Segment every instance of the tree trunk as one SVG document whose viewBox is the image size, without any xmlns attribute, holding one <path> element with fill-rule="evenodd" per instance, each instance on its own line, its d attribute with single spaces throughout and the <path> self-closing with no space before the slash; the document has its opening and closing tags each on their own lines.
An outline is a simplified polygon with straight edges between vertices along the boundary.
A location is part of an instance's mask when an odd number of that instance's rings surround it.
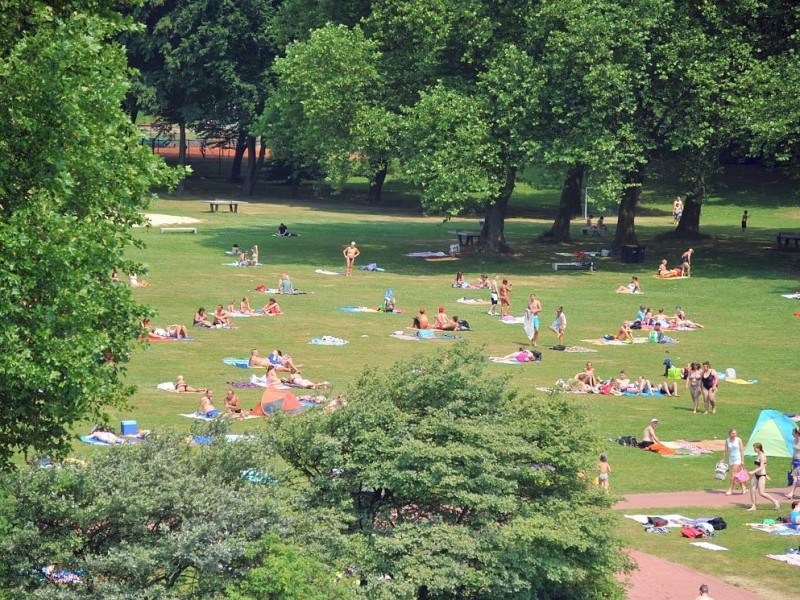
<svg viewBox="0 0 800 600">
<path fill-rule="evenodd" d="M 679 222 L 676 228 L 676 234 L 682 237 L 692 238 L 701 236 L 699 228 L 702 204 L 705 194 L 705 188 L 704 181 L 701 177 L 695 184 L 693 191 L 687 194 L 684 205 L 683 211 Z"/>
<path fill-rule="evenodd" d="M 185 167 L 186 163 L 186 128 L 185 124 L 182 120 L 179 124 L 179 145 L 178 162 L 181 167 Z M 186 178 L 182 176 L 181 180 L 176 189 L 176 194 L 183 194 L 185 190 L 185 182 Z"/>
<path fill-rule="evenodd" d="M 618 212 L 618 217 L 616 233 L 613 243 L 613 247 L 618 248 L 625 245 L 638 245 L 638 242 L 635 231 L 635 212 L 640 200 L 643 179 L 641 170 L 629 172 L 625 179 L 626 186 L 623 192 Z"/>
<path fill-rule="evenodd" d="M 549 232 L 545 233 L 544 237 L 553 242 L 567 242 L 571 240 L 570 231 L 571 218 L 580 212 L 581 194 L 585 169 L 584 165 L 577 165 L 571 168 L 564 182 L 557 214 L 554 222 Z"/>
<path fill-rule="evenodd" d="M 230 177 L 230 182 L 241 182 L 241 171 L 244 153 L 247 148 L 247 137 L 246 132 L 240 131 L 236 142 L 235 151 Z"/>
<path fill-rule="evenodd" d="M 368 193 L 367 204 L 377 204 L 381 202 L 382 189 L 387 173 L 387 165 L 384 163 L 379 163 L 371 181 Z"/>
<path fill-rule="evenodd" d="M 505 241 L 504 232 L 504 224 L 508 203 L 515 186 L 516 176 L 516 168 L 507 165 L 498 175 L 501 185 L 495 198 L 487 203 L 484 223 L 478 243 L 478 250 L 495 253 L 508 253 L 512 251 Z"/>
<path fill-rule="evenodd" d="M 248 156 L 246 176 L 241 189 L 241 195 L 249 197 L 253 194 L 257 172 L 256 140 L 255 136 L 247 136 L 247 154 Z"/>
</svg>

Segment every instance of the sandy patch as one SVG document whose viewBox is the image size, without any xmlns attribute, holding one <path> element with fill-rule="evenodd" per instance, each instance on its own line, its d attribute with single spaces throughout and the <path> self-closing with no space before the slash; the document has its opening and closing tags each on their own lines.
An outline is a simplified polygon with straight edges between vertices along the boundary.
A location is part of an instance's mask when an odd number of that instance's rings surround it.
<svg viewBox="0 0 800 600">
<path fill-rule="evenodd" d="M 198 219 L 189 217 L 184 217 L 160 214 L 146 213 L 144 216 L 152 227 L 158 227 L 175 224 L 193 224 L 202 222 Z"/>
</svg>

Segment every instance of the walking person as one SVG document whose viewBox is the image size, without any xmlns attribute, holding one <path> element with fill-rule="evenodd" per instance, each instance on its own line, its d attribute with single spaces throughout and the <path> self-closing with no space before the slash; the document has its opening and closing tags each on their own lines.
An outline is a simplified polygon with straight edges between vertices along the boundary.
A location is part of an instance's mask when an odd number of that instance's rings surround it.
<svg viewBox="0 0 800 600">
<path fill-rule="evenodd" d="M 785 495 L 788 499 L 793 500 L 795 491 L 800 485 L 800 428 L 796 427 L 792 432 L 793 440 L 792 471 L 791 469 L 792 481 L 792 486 L 789 493 Z"/>
<path fill-rule="evenodd" d="M 716 398 L 718 379 L 716 372 L 711 366 L 709 362 L 707 361 L 703 363 L 702 380 L 702 391 L 703 393 L 705 414 L 709 414 L 709 406 L 711 409 L 711 413 L 716 414 Z"/>
<path fill-rule="evenodd" d="M 512 290 L 513 286 L 509 281 L 510 280 L 504 278 L 500 287 L 499 293 L 500 299 L 500 304 L 501 318 L 509 314 L 510 314 L 511 303 L 509 294 Z"/>
<path fill-rule="evenodd" d="M 542 309 L 541 303 L 532 292 L 530 295 L 530 300 L 526 312 L 524 324 L 525 330 L 530 340 L 533 347 L 537 346 L 540 322 L 539 315 Z"/>
<path fill-rule="evenodd" d="M 597 467 L 599 472 L 598 479 L 599 485 L 604 491 L 609 491 L 610 487 L 609 477 L 611 472 L 611 467 L 608 462 L 606 454 L 602 453 L 599 458 L 599 461 Z"/>
<path fill-rule="evenodd" d="M 677 225 L 681 218 L 683 212 L 684 206 L 683 202 L 680 196 L 678 195 L 673 203 L 673 223 Z"/>
<path fill-rule="evenodd" d="M 746 511 L 753 511 L 757 510 L 756 501 L 756 496 L 759 495 L 763 498 L 770 500 L 773 504 L 776 510 L 780 509 L 780 502 L 765 491 L 766 483 L 768 477 L 766 468 L 767 464 L 767 458 L 764 452 L 762 444 L 757 442 L 753 444 L 753 448 L 756 452 L 757 456 L 754 462 L 756 468 L 749 472 L 751 476 L 751 505 Z"/>
<path fill-rule="evenodd" d="M 496 273 L 494 277 L 489 286 L 490 292 L 491 307 L 487 314 L 494 316 L 497 316 L 497 307 L 499 299 L 499 288 L 498 281 L 499 277 Z"/>
<path fill-rule="evenodd" d="M 556 311 L 555 318 L 550 327 L 550 328 L 558 337 L 558 346 L 564 346 L 564 335 L 567 323 L 567 319 L 563 311 L 563 306 L 560 306 Z"/>
<path fill-rule="evenodd" d="M 686 386 L 689 390 L 693 403 L 693 413 L 697 413 L 701 397 L 703 397 L 702 376 L 703 371 L 699 362 L 692 362 L 687 372 L 686 379 Z"/>
<path fill-rule="evenodd" d="M 744 448 L 742 440 L 738 436 L 736 428 L 731 428 L 725 442 L 725 446 L 722 461 L 730 466 L 730 483 L 724 495 L 732 495 L 734 484 L 739 483 L 741 487 L 741 494 L 746 494 L 746 484 L 747 478 L 741 481 L 742 476 L 737 477 L 737 474 L 746 469 L 743 463 L 744 459 Z"/>
<path fill-rule="evenodd" d="M 747 226 L 747 222 L 749 218 L 749 211 L 745 209 L 741 218 L 741 225 L 742 233 L 745 234 L 746 232 Z"/>
</svg>

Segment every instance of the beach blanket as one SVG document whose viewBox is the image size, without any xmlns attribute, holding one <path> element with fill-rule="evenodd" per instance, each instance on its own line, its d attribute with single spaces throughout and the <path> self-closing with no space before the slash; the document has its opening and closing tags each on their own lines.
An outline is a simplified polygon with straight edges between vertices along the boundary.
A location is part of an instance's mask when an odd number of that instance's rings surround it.
<svg viewBox="0 0 800 600">
<path fill-rule="evenodd" d="M 790 299 L 800 299 L 800 293 L 795 293 L 793 294 L 786 294 L 782 295 L 782 297 Z"/>
<path fill-rule="evenodd" d="M 656 391 L 652 391 L 648 393 L 637 394 L 634 392 L 629 391 L 622 392 L 622 396 L 636 397 L 637 395 L 641 397 L 665 397 L 665 395 L 661 392 Z"/>
<path fill-rule="evenodd" d="M 723 378 L 723 380 L 733 384 L 744 385 L 749 385 L 753 384 L 758 383 L 758 379 L 751 379 L 747 380 L 739 378 Z"/>
<path fill-rule="evenodd" d="M 209 445 L 214 441 L 214 436 L 210 435 L 196 435 L 191 437 L 193 445 Z M 256 439 L 252 436 L 239 434 L 226 434 L 224 438 L 226 442 L 235 442 Z"/>
<path fill-rule="evenodd" d="M 421 252 L 417 252 L 407 253 L 403 255 L 409 257 L 424 258 L 446 258 L 451 256 L 447 253 L 439 251 L 440 252 L 432 251 L 425 251 Z"/>
<path fill-rule="evenodd" d="M 333 346 L 342 346 L 350 342 L 343 339 L 332 336 L 325 335 L 319 338 L 315 338 L 311 339 L 310 344 L 322 345 Z"/>
<path fill-rule="evenodd" d="M 371 264 L 356 266 L 357 270 L 368 271 L 375 271 L 384 272 L 387 270 L 386 269 L 378 267 L 376 263 L 369 263 Z"/>
<path fill-rule="evenodd" d="M 460 257 L 448 256 L 444 256 L 446 257 L 432 257 L 424 258 L 425 261 L 432 262 L 456 261 L 460 260 Z"/>
<path fill-rule="evenodd" d="M 500 359 L 496 357 L 488 357 L 488 360 L 496 364 L 519 365 L 529 364 L 541 362 L 542 361 L 535 361 L 519 362 L 516 358 L 506 359 Z"/>
<path fill-rule="evenodd" d="M 534 317 L 533 312 L 527 309 L 523 318 L 523 328 L 525 332 L 527 337 L 532 340 L 535 334 L 534 321 Z"/>
<path fill-rule="evenodd" d="M 601 256 L 601 252 L 593 252 L 576 251 L 571 253 L 565 252 L 558 252 L 554 254 L 558 256 L 569 257 L 582 257 L 586 256 L 594 258 Z"/>
<path fill-rule="evenodd" d="M 764 532 L 771 534 L 775 534 L 785 536 L 793 536 L 800 535 L 800 530 L 791 528 L 785 524 L 779 523 L 774 524 L 752 523 L 745 523 L 746 526 L 751 529 Z"/>
<path fill-rule="evenodd" d="M 519 324 L 524 324 L 525 318 L 524 316 L 520 317 L 515 317 L 508 315 L 501 318 L 500 322 L 504 324 L 512 324 L 510 325 Z"/>
<path fill-rule="evenodd" d="M 691 545 L 710 550 L 715 551 L 726 551 L 729 549 L 722 546 L 715 544 L 707 542 L 692 542 Z"/>
<path fill-rule="evenodd" d="M 655 515 L 632 514 L 632 515 L 625 514 L 624 517 L 635 521 L 642 525 L 648 525 L 648 517 L 658 517 L 667 521 L 666 527 L 674 528 L 677 527 L 693 526 L 704 521 L 696 519 L 691 519 L 679 514 Z"/>
<path fill-rule="evenodd" d="M 343 307 L 339 307 L 339 309 L 346 312 L 355 313 L 374 313 L 381 312 L 377 307 L 357 306 L 345 306 Z"/>
<path fill-rule="evenodd" d="M 596 338 L 592 339 L 587 339 L 581 340 L 594 345 L 607 346 L 628 346 L 633 345 L 628 341 L 617 340 L 615 339 L 611 340 L 607 340 L 604 338 Z M 647 343 L 649 339 L 641 337 L 634 337 L 634 343 Z"/>
<path fill-rule="evenodd" d="M 562 348 L 555 346 L 550 346 L 549 349 L 561 351 L 565 352 L 578 353 L 595 353 L 599 351 L 592 349 L 580 346 L 566 346 Z"/>
<path fill-rule="evenodd" d="M 694 331 L 700 328 L 695 328 L 684 326 L 664 326 L 662 323 L 662 331 Z M 655 327 L 650 326 L 642 325 L 641 330 L 644 331 L 650 331 Z"/>
<path fill-rule="evenodd" d="M 255 291 L 274 295 L 274 294 L 291 295 L 306 295 L 309 293 L 295 289 L 291 293 L 287 294 L 282 292 L 277 288 L 268 288 L 262 289 L 256 288 Z"/>
<path fill-rule="evenodd" d="M 346 271 L 333 271 L 321 269 L 315 269 L 315 273 L 326 275 L 344 275 Z"/>
<path fill-rule="evenodd" d="M 767 557 L 771 559 L 779 561 L 784 562 L 790 565 L 800 567 L 800 554 L 782 554 L 778 555 L 772 554 L 768 554 Z"/>
<path fill-rule="evenodd" d="M 244 264 L 244 265 L 239 262 L 231 262 L 227 263 L 223 263 L 223 266 L 236 267 L 258 267 L 263 266 L 262 263 L 251 264 L 251 263 Z"/>
<path fill-rule="evenodd" d="M 458 299 L 457 298 L 456 302 L 465 304 L 476 305 L 486 305 L 491 304 L 489 300 L 470 298 L 466 297 L 462 297 Z"/>
<path fill-rule="evenodd" d="M 658 452 L 661 456 L 674 457 L 679 457 L 700 456 L 704 454 L 711 454 L 711 452 L 709 451 L 683 441 L 667 441 L 660 444 L 673 452 L 671 453 Z"/>
<path fill-rule="evenodd" d="M 222 417 L 222 412 L 214 417 L 208 417 L 194 412 L 192 413 L 182 413 L 178 415 L 180 416 L 192 419 L 196 419 L 206 421 L 213 421 Z M 245 419 L 254 419 L 258 417 L 250 415 L 243 417 Z"/>
<path fill-rule="evenodd" d="M 83 442 L 91 445 L 106 446 L 108 447 L 118 445 L 120 444 L 111 444 L 95 439 L 90 436 L 80 436 L 79 439 Z M 125 438 L 125 443 L 137 443 L 142 441 L 138 438 Z"/>
<path fill-rule="evenodd" d="M 230 366 L 234 366 L 240 368 L 245 369 L 249 368 L 249 359 L 243 358 L 223 358 L 223 363 Z"/>
<path fill-rule="evenodd" d="M 264 316 L 261 312 L 247 313 L 243 313 L 239 311 L 235 311 L 228 314 L 232 318 L 238 318 L 259 317 Z"/>
<path fill-rule="evenodd" d="M 156 385 L 157 389 L 162 390 L 160 391 L 176 392 L 176 384 L 172 381 L 168 381 L 166 382 L 160 383 Z"/>
<path fill-rule="evenodd" d="M 167 336 L 161 336 L 152 334 L 147 337 L 147 341 L 153 342 L 172 341 L 193 341 L 196 339 L 191 337 L 183 338 L 178 338 Z"/>
<path fill-rule="evenodd" d="M 687 280 L 691 279 L 691 277 L 679 275 L 677 275 L 669 277 L 661 277 L 657 275 L 653 275 L 654 279 L 663 280 L 675 281 L 678 280 Z"/>
<path fill-rule="evenodd" d="M 437 332 L 434 336 L 422 338 L 415 334 L 411 334 L 400 331 L 395 331 L 389 336 L 394 338 L 409 341 L 417 341 L 440 340 L 452 340 L 460 338 L 461 336 L 450 334 L 441 333 Z"/>
</svg>

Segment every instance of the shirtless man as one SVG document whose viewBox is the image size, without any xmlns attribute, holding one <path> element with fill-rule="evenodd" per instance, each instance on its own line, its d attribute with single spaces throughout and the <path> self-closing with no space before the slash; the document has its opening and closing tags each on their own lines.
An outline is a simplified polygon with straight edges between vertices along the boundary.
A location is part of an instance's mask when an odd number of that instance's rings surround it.
<svg viewBox="0 0 800 600">
<path fill-rule="evenodd" d="M 228 389 L 224 399 L 226 411 L 223 416 L 227 417 L 230 416 L 240 419 L 244 419 L 244 414 L 242 411 L 239 398 L 234 394 L 233 390 Z"/>
<path fill-rule="evenodd" d="M 455 319 L 451 319 L 446 315 L 444 306 L 440 306 L 437 314 L 435 318 L 435 328 L 442 330 L 458 330 L 459 328 L 457 321 Z"/>
<path fill-rule="evenodd" d="M 631 381 L 627 375 L 628 374 L 624 371 L 620 371 L 619 375 L 616 379 L 615 387 L 616 387 L 618 391 L 623 392 L 627 391 L 630 385 Z"/>
<path fill-rule="evenodd" d="M 496 273 L 494 277 L 489 285 L 491 302 L 491 307 L 487 314 L 494 316 L 497 316 L 497 306 L 499 299 L 499 286 L 498 281 L 499 277 Z"/>
<path fill-rule="evenodd" d="M 658 419 L 653 418 L 648 426 L 644 429 L 642 442 L 638 445 L 643 448 L 647 448 L 652 445 L 656 443 L 660 443 L 660 440 L 655 431 L 655 429 L 658 425 Z"/>
<path fill-rule="evenodd" d="M 305 378 L 299 373 L 290 373 L 288 377 L 285 380 L 286 383 L 305 389 L 323 389 L 330 388 L 330 383 L 326 381 L 320 382 L 314 382 Z"/>
<path fill-rule="evenodd" d="M 680 196 L 677 196 L 673 204 L 673 220 L 674 224 L 678 224 L 682 215 L 683 209 L 684 207 L 683 202 Z"/>
<path fill-rule="evenodd" d="M 352 241 L 349 246 L 345 247 L 343 250 L 343 255 L 346 260 L 346 276 L 352 276 L 352 271 L 356 258 L 360 255 L 360 251 L 357 247 L 355 241 Z"/>
<path fill-rule="evenodd" d="M 540 322 L 539 315 L 542 309 L 541 303 L 532 292 L 530 295 L 530 300 L 527 309 L 532 314 L 533 334 L 531 338 L 531 345 L 536 348 L 538 339 Z"/>
<path fill-rule="evenodd" d="M 259 351 L 255 348 L 251 350 L 251 354 L 248 363 L 248 367 L 266 367 L 272 363 L 266 358 L 259 356 Z"/>
<path fill-rule="evenodd" d="M 201 398 L 197 411 L 198 415 L 210 418 L 218 416 L 221 412 L 214 406 L 212 398 L 213 394 L 209 388 Z"/>
<path fill-rule="evenodd" d="M 428 318 L 426 314 L 426 310 L 423 306 L 419 310 L 419 314 L 412 319 L 412 327 L 415 329 L 429 329 L 429 322 Z"/>
<path fill-rule="evenodd" d="M 513 287 L 511 283 L 507 279 L 503 279 L 502 284 L 499 291 L 501 310 L 501 317 L 505 316 L 510 313 L 511 303 L 509 294 Z"/>
</svg>

